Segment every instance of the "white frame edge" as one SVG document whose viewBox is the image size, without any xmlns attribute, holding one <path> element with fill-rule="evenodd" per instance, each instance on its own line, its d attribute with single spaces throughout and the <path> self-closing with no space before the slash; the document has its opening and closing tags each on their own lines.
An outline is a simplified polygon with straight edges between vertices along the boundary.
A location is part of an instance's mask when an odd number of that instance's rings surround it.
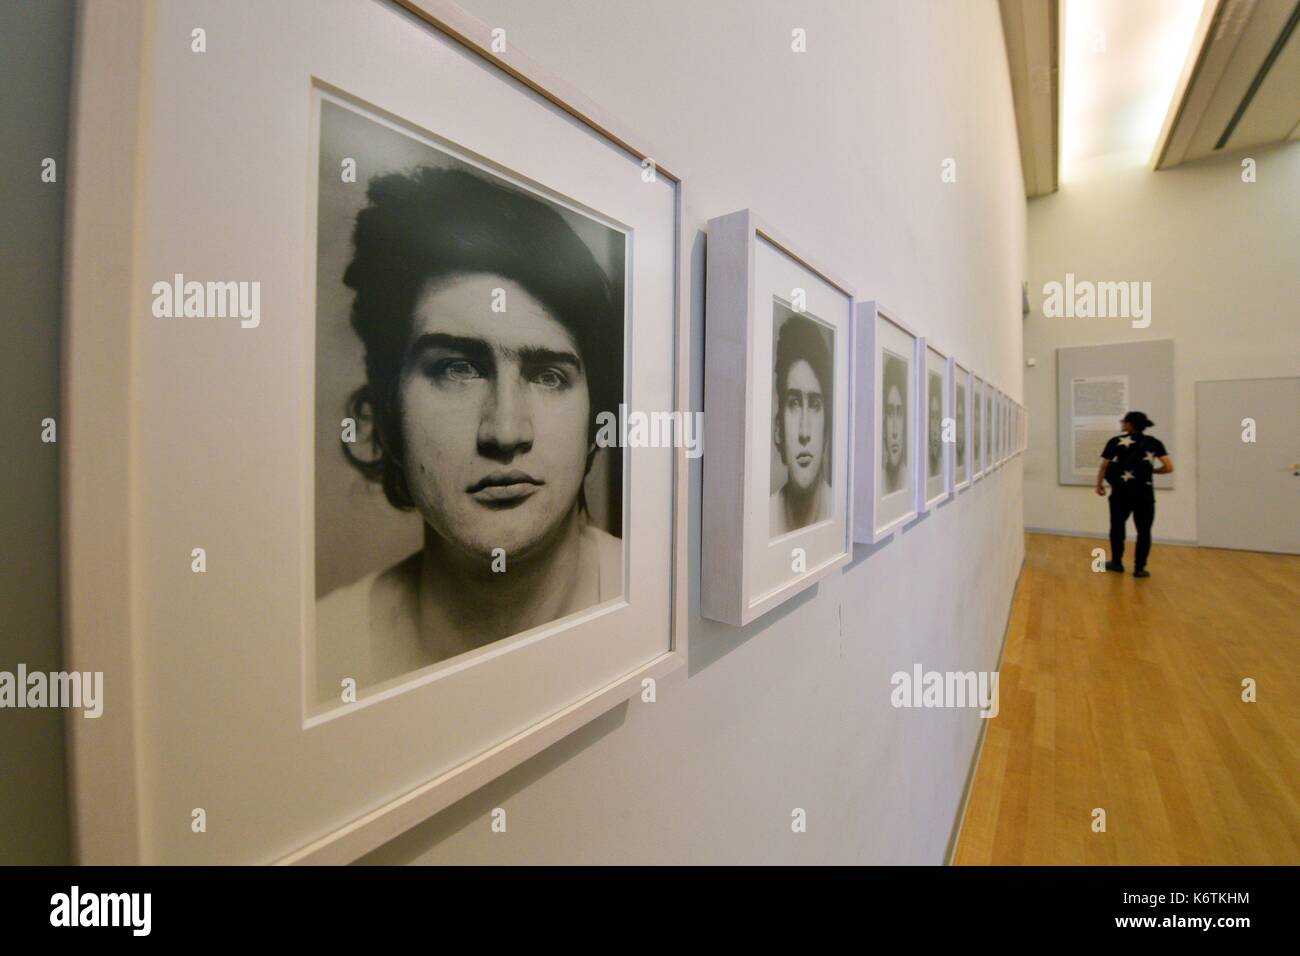
<svg viewBox="0 0 1300 956">
<path fill-rule="evenodd" d="M 956 418 L 956 388 L 959 376 L 964 375 L 966 380 L 967 406 L 965 428 L 964 427 L 967 452 L 967 465 L 966 480 L 958 482 L 956 476 L 955 446 L 953 450 L 952 473 L 954 495 L 969 488 L 973 482 L 973 464 L 970 453 L 972 447 L 970 439 L 972 424 L 970 410 L 973 392 L 973 373 L 968 367 L 964 368 L 954 355 L 949 360 L 952 373 L 952 395 L 951 414 Z"/>
<path fill-rule="evenodd" d="M 917 500 L 922 491 L 918 491 L 917 478 L 913 474 L 912 510 L 878 528 L 876 524 L 876 456 L 878 451 L 875 441 L 876 393 L 875 358 L 878 345 L 876 331 L 878 317 L 883 317 L 913 337 L 913 412 L 909 426 L 910 453 L 914 463 L 917 449 L 917 425 L 915 407 L 916 382 L 920 381 L 917 366 L 924 340 L 911 326 L 899 319 L 894 311 L 873 299 L 858 302 L 855 307 L 854 382 L 854 419 L 855 425 L 853 498 L 854 526 L 853 537 L 855 544 L 877 544 L 918 517 Z"/>
<path fill-rule="evenodd" d="M 924 410 L 924 426 L 918 416 L 921 448 L 928 444 L 929 411 L 928 400 L 928 351 L 933 349 L 943 362 L 943 391 L 941 419 L 949 413 L 953 395 L 951 370 L 952 364 L 952 355 L 940 347 L 927 336 L 922 338 L 921 385 L 925 387 L 918 393 L 918 400 Z M 953 492 L 952 486 L 954 478 L 951 457 L 951 446 L 945 444 L 942 455 L 944 476 L 943 490 L 933 498 L 925 499 L 926 483 L 925 469 L 921 468 L 918 460 L 919 513 L 927 513 L 946 501 Z"/>
<path fill-rule="evenodd" d="M 852 287 L 826 270 L 813 265 L 784 237 L 749 208 L 713 218 L 707 224 L 706 267 L 703 485 L 701 515 L 701 616 L 734 626 L 744 627 L 852 560 L 854 539 L 854 490 L 855 364 L 857 299 Z M 846 331 L 848 394 L 845 537 L 840 555 L 818 565 L 753 604 L 747 602 L 744 583 L 745 503 L 750 476 L 747 469 L 753 391 L 757 380 L 752 363 L 751 317 L 755 306 L 755 249 L 759 237 L 849 298 L 849 320 Z"/>
</svg>

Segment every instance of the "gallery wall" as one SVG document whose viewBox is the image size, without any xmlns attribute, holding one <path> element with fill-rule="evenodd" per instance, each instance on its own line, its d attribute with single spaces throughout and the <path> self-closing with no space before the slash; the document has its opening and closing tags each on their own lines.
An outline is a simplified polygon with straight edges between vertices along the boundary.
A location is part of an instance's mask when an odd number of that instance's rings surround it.
<svg viewBox="0 0 1300 956">
<path fill-rule="evenodd" d="M 1196 381 L 1295 375 L 1300 336 L 1295 307 L 1300 298 L 1300 243 L 1296 225 L 1300 220 L 1300 144 L 1292 143 L 1222 156 L 1152 173 L 1138 157 L 1116 157 L 1063 184 L 1058 193 L 1032 200 L 1028 206 L 1029 266 L 1032 312 L 1025 322 L 1025 356 L 1037 362 L 1025 371 L 1025 403 L 1030 415 L 1030 436 L 1024 464 L 1025 526 L 1105 536 L 1107 524 L 1106 504 L 1090 488 L 1057 484 L 1057 409 L 1056 348 L 1162 339 L 1174 342 L 1174 431 L 1157 426 L 1150 432 L 1166 444 L 1175 466 L 1174 489 L 1157 491 L 1156 541 L 1195 542 L 1197 505 L 1195 386 Z M 1151 320 L 1148 328 L 1136 329 L 1124 318 L 1044 318 L 1043 284 L 1064 281 L 1067 273 L 1093 282 L 1134 280 L 1151 283 Z M 1255 160 L 1255 182 L 1243 181 L 1243 159 Z"/>
<path fill-rule="evenodd" d="M 690 676 L 659 688 L 655 703 L 633 699 L 367 857 L 368 862 L 467 863 L 822 863 L 939 863 L 944 861 L 981 727 L 976 710 L 893 709 L 890 676 L 899 671 L 994 669 L 1023 555 L 1021 457 L 1014 460 L 876 547 L 857 547 L 851 565 L 743 629 L 705 621 L 698 615 L 700 463 L 692 467 Z M 464 6 L 553 74 L 596 101 L 686 182 L 691 255 L 692 387 L 697 408 L 702 398 L 705 227 L 709 218 L 751 206 L 818 266 L 842 277 L 864 297 L 877 297 L 973 370 L 1020 400 L 1025 205 L 1001 26 L 995 3 L 801 3 L 670 0 L 646 7 L 589 0 L 552 5 L 513 0 L 465 0 Z M 807 833 L 791 832 L 796 807 L 807 814 Z M 790 49 L 796 28 L 806 31 L 807 52 Z M 506 832 L 491 829 L 495 808 L 506 810 Z"/>
</svg>

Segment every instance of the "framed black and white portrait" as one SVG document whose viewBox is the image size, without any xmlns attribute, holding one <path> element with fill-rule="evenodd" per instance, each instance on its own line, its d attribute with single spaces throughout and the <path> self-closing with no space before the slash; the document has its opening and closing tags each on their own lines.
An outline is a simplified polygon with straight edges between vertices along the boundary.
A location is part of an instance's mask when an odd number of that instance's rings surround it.
<svg viewBox="0 0 1300 956">
<path fill-rule="evenodd" d="M 442 663 L 623 603 L 626 566 L 624 460 L 630 450 L 600 442 L 601 423 L 617 418 L 627 398 L 629 228 L 331 92 L 319 97 L 320 157 L 316 288 L 315 583 L 317 597 L 313 688 L 319 709 L 342 708 Z M 358 181 L 337 172 L 354 163 Z"/>
<path fill-rule="evenodd" d="M 988 419 L 989 436 L 988 443 L 988 456 L 990 470 L 995 470 L 1001 466 L 1002 462 L 1000 446 L 1000 426 L 1002 415 L 1001 392 L 995 387 L 989 386 Z"/>
<path fill-rule="evenodd" d="M 121 188 L 75 188 L 70 326 L 69 414 L 108 414 L 164 441 L 126 442 L 111 432 L 70 444 L 69 660 L 132 692 L 75 735 L 74 786 L 98 798 L 76 809 L 80 862 L 188 864 L 352 862 L 685 665 L 687 453 L 700 439 L 689 406 L 681 183 L 670 161 L 514 49 L 492 50 L 492 29 L 445 0 L 278 0 L 274 5 L 175 2 L 84 6 L 79 38 L 88 62 L 116 65 L 78 75 L 77 161 Z M 241 312 L 166 318 L 139 306 L 140 291 L 170 279 L 236 288 Z M 210 53 L 199 71 L 186 41 L 197 22 L 213 37 L 240 37 L 239 56 Z M 201 802 L 214 837 L 195 837 L 190 813 Z M 125 521 L 132 536 L 81 531 Z M 150 476 L 143 496 L 117 475 Z"/>
<path fill-rule="evenodd" d="M 1013 442 L 1014 430 L 1015 403 L 1009 396 L 1005 396 L 1006 411 L 1003 433 L 1004 457 L 1008 460 L 1013 456 L 1015 451 Z"/>
<path fill-rule="evenodd" d="M 949 394 L 948 357 L 926 338 L 924 342 L 924 386 L 922 394 L 923 476 L 923 487 L 918 510 L 927 511 L 945 500 L 950 492 L 949 480 L 951 467 L 949 456 L 953 427 L 949 410 Z"/>
<path fill-rule="evenodd" d="M 954 491 L 960 491 L 970 486 L 972 472 L 970 431 L 971 427 L 971 374 L 969 369 L 952 359 L 953 404 L 954 438 L 952 447 Z"/>
<path fill-rule="evenodd" d="M 1005 452 L 1005 456 L 1008 460 L 1014 455 L 1015 451 L 1013 440 L 1014 434 L 1015 404 L 1008 396 L 1006 399 L 1006 420 L 1003 431 L 1004 432 L 1003 439 Z"/>
<path fill-rule="evenodd" d="M 971 455 L 972 481 L 979 481 L 988 470 L 984 448 L 984 397 L 986 385 L 980 377 L 972 373 L 971 436 L 970 451 Z"/>
<path fill-rule="evenodd" d="M 879 541 L 917 516 L 922 504 L 925 465 L 920 444 L 923 343 L 912 329 L 874 300 L 858 304 L 858 360 L 863 386 L 858 389 L 857 474 L 855 492 L 856 540 L 866 543 Z"/>
<path fill-rule="evenodd" d="M 702 613 L 709 618 L 737 625 L 745 624 L 813 584 L 849 559 L 851 552 L 851 368 L 853 293 L 845 284 L 813 266 L 748 209 L 709 221 L 708 239 L 705 398 L 705 444 L 708 448 L 702 518 Z"/>
<path fill-rule="evenodd" d="M 984 392 L 982 449 L 985 465 L 985 474 L 989 473 L 997 467 L 996 450 L 994 441 L 995 429 L 996 388 L 986 381 Z"/>
</svg>

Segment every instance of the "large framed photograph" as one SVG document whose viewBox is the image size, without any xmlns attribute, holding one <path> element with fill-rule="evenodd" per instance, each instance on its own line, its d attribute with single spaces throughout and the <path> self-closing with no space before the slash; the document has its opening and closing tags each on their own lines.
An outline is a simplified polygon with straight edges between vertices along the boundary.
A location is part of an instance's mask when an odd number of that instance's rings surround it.
<svg viewBox="0 0 1300 956">
<path fill-rule="evenodd" d="M 972 376 L 970 370 L 950 358 L 953 409 L 952 414 L 955 430 L 952 451 L 953 492 L 959 492 L 970 486 L 973 472 L 970 410 L 972 406 Z"/>
<path fill-rule="evenodd" d="M 925 437 L 923 487 L 918 510 L 927 511 L 944 501 L 950 493 L 951 464 L 949 455 L 951 439 L 945 441 L 945 430 L 952 431 L 949 403 L 951 388 L 948 369 L 948 357 L 928 339 L 924 339 L 924 381 L 922 419 L 922 432 Z"/>
<path fill-rule="evenodd" d="M 684 665 L 686 478 L 693 428 L 688 406 L 680 183 L 663 154 L 629 146 L 637 139 L 514 50 L 494 52 L 490 28 L 443 0 L 280 0 L 270 21 L 257 5 L 177 2 L 83 6 L 74 166 L 95 171 L 74 183 L 67 331 L 70 443 L 66 448 L 68 659 L 77 670 L 102 671 L 116 698 L 102 718 L 72 728 L 75 821 L 81 863 L 346 863 L 380 845 Z M 243 51 L 194 70 L 189 45 L 149 39 L 188 36 L 197 22 L 212 36 L 240 36 Z"/>
<path fill-rule="evenodd" d="M 924 462 L 919 461 L 923 343 L 917 333 L 876 301 L 859 302 L 857 311 L 859 387 L 857 393 L 855 508 L 855 540 L 864 543 L 878 542 L 915 518 L 922 502 Z"/>
<path fill-rule="evenodd" d="M 984 446 L 985 397 L 986 385 L 982 379 L 972 373 L 972 409 L 971 414 L 972 422 L 971 439 L 972 481 L 979 481 L 987 472 L 987 463 Z"/>
<path fill-rule="evenodd" d="M 705 446 L 709 449 L 703 478 L 701 611 L 706 618 L 744 626 L 849 561 L 852 548 L 852 404 L 853 292 L 842 282 L 814 266 L 749 209 L 710 220 L 708 232 L 705 404 Z"/>
</svg>

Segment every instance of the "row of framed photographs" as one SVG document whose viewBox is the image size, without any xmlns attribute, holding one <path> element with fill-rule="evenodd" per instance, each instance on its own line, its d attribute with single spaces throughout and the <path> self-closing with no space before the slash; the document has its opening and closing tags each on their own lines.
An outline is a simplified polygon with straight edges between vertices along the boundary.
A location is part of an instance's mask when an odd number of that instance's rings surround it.
<svg viewBox="0 0 1300 956">
<path fill-rule="evenodd" d="M 702 612 L 706 617 L 739 626 L 751 622 L 850 560 L 853 545 L 876 543 L 1000 467 L 1024 449 L 1028 423 L 1023 406 L 877 301 L 859 300 L 847 284 L 813 265 L 749 209 L 711 220 L 708 251 L 705 395 L 705 448 L 702 533 Z"/>
</svg>

